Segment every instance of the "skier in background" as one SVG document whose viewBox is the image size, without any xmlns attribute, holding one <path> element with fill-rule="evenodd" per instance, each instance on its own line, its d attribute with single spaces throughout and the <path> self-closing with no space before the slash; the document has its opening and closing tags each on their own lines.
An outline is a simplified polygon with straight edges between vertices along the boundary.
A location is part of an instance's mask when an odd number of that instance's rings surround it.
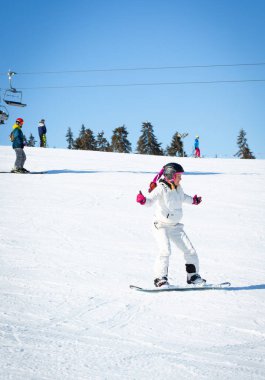
<svg viewBox="0 0 265 380">
<path fill-rule="evenodd" d="M 46 136 L 47 130 L 45 124 L 45 120 L 43 119 L 41 119 L 39 123 L 38 130 L 40 141 L 40 147 L 46 147 L 46 141 L 47 143 Z"/>
<path fill-rule="evenodd" d="M 176 163 L 169 163 L 164 166 L 151 183 L 149 189 L 150 197 L 145 197 L 140 191 L 135 200 L 142 205 L 149 206 L 156 204 L 156 209 L 153 227 L 154 234 L 158 247 L 158 252 L 154 272 L 154 284 L 157 288 L 168 284 L 168 276 L 169 258 L 171 254 L 171 242 L 175 244 L 177 248 L 183 252 L 186 264 L 187 280 L 187 284 L 203 285 L 206 281 L 199 274 L 199 262 L 197 253 L 183 229 L 184 225 L 180 223 L 182 216 L 182 203 L 186 203 L 196 205 L 200 204 L 202 199 L 196 195 L 192 197 L 185 194 L 180 184 L 181 176 L 184 172 L 182 166 Z M 163 174 L 163 179 L 159 180 L 158 185 L 156 182 Z"/>
<path fill-rule="evenodd" d="M 21 118 L 16 118 L 16 122 L 13 126 L 13 130 L 10 135 L 10 139 L 12 142 L 12 146 L 15 151 L 16 155 L 16 159 L 15 161 L 14 168 L 10 171 L 13 173 L 29 173 L 29 171 L 23 167 L 26 160 L 26 155 L 24 151 L 25 141 L 25 139 L 21 129 L 25 121 Z"/>
<path fill-rule="evenodd" d="M 194 151 L 195 149 L 194 156 L 196 158 L 200 158 L 200 154 L 199 143 L 199 136 L 196 136 L 194 143 Z"/>
</svg>

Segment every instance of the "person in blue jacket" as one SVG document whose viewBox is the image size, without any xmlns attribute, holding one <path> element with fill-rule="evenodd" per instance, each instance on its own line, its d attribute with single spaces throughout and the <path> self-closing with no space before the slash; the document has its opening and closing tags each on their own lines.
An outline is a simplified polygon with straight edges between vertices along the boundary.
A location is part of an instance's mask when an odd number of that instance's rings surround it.
<svg viewBox="0 0 265 380">
<path fill-rule="evenodd" d="M 195 158 L 199 158 L 200 156 L 199 141 L 199 136 L 196 136 L 194 143 L 194 147 L 195 151 L 194 154 Z"/>
<path fill-rule="evenodd" d="M 13 126 L 13 130 L 10 135 L 10 139 L 12 142 L 12 148 L 15 150 L 16 156 L 14 167 L 11 171 L 11 172 L 16 173 L 28 173 L 29 171 L 23 167 L 26 160 L 26 155 L 24 151 L 25 141 L 25 139 L 23 133 L 21 129 L 25 121 L 21 118 L 16 118 L 16 122 Z"/>
<path fill-rule="evenodd" d="M 40 141 L 40 147 L 46 147 L 46 137 L 47 129 L 45 124 L 45 120 L 43 119 L 41 119 L 39 123 L 38 130 Z"/>
</svg>

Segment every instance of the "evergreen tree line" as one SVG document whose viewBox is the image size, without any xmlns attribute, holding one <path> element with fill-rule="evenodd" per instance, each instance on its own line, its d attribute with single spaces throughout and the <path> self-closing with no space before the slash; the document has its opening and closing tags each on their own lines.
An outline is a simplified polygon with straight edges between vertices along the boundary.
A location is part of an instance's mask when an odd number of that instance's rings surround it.
<svg viewBox="0 0 265 380">
<path fill-rule="evenodd" d="M 90 150 L 110 152 L 129 153 L 132 151 L 131 144 L 128 139 L 128 133 L 125 125 L 114 129 L 110 144 L 104 136 L 104 131 L 99 133 L 95 139 L 92 129 L 86 129 L 84 125 L 82 125 L 79 135 L 75 140 L 70 127 L 67 129 L 66 140 L 68 144 L 68 149 Z M 142 123 L 141 133 L 137 143 L 136 153 L 140 154 L 182 157 L 186 157 L 187 155 L 183 146 L 182 136 L 179 132 L 175 132 L 169 145 L 163 150 L 154 133 L 154 129 L 150 121 Z M 255 157 L 248 147 L 246 136 L 246 133 L 242 128 L 237 139 L 237 144 L 240 150 L 234 155 L 243 159 L 255 159 Z"/>
<path fill-rule="evenodd" d="M 86 150 L 110 152 L 125 153 L 132 153 L 131 143 L 128 139 L 128 132 L 125 125 L 120 126 L 113 130 L 113 134 L 110 142 L 104 137 L 104 131 L 100 131 L 95 138 L 93 131 L 87 128 L 82 124 L 79 135 L 75 140 L 70 127 L 68 128 L 66 136 L 67 146 L 68 149 Z M 183 157 L 187 156 L 183 146 L 182 136 L 179 132 L 175 132 L 169 145 L 163 150 L 154 133 L 154 128 L 150 122 L 143 122 L 140 136 L 137 142 L 136 153 L 140 154 L 153 155 Z M 237 140 L 237 144 L 239 148 L 238 152 L 234 156 L 244 159 L 255 159 L 255 158 L 248 145 L 245 131 L 241 128 Z M 25 136 L 25 144 L 30 147 L 34 147 L 36 143 L 35 137 L 31 134 L 28 140 Z"/>
<path fill-rule="evenodd" d="M 26 146 L 31 147 L 35 147 L 35 146 L 37 142 L 32 134 L 32 132 L 29 137 L 28 139 L 25 135 L 23 135 L 24 137 L 24 142 Z"/>
<path fill-rule="evenodd" d="M 67 148 L 70 149 L 89 150 L 111 152 L 126 153 L 130 153 L 132 150 L 130 141 L 128 139 L 128 132 L 124 124 L 123 125 L 113 130 L 113 134 L 110 142 L 104 137 L 104 131 L 101 132 L 95 137 L 91 129 L 86 129 L 84 125 L 82 125 L 79 135 L 75 140 L 70 127 L 67 129 L 66 140 L 68 145 Z M 154 129 L 150 121 L 142 123 L 141 133 L 137 143 L 136 152 L 140 154 L 155 155 L 180 156 L 178 157 L 187 156 L 183 149 L 183 143 L 181 139 L 181 136 L 177 131 L 172 138 L 171 144 L 164 150 L 163 150 L 154 133 Z"/>
</svg>

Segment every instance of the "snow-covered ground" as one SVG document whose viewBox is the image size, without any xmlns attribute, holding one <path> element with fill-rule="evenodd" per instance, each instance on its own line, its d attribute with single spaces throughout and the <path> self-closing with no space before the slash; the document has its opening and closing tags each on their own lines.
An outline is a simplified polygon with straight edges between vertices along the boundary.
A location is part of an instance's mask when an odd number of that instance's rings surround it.
<svg viewBox="0 0 265 380">
<path fill-rule="evenodd" d="M 181 184 L 187 194 L 203 196 L 203 203 L 197 207 L 184 204 L 184 217 L 185 229 L 197 250 L 200 258 L 201 274 L 210 282 L 231 281 L 232 289 L 201 292 L 140 293 L 129 289 L 129 284 L 151 286 L 153 281 L 153 267 L 156 249 L 151 230 L 153 209 L 140 206 L 135 201 L 138 190 L 147 193 L 149 183 L 164 164 L 173 159 L 164 157 L 50 149 L 26 148 L 27 159 L 25 167 L 30 170 L 48 170 L 46 175 L 0 174 L 0 378 L 5 380 L 118 379 L 248 379 L 265 379 L 265 262 L 264 257 L 265 235 L 264 231 L 265 203 L 265 160 L 202 159 L 182 158 L 177 160 L 186 170 Z M 171 258 L 170 283 L 184 284 L 186 275 L 181 252 L 174 252 Z M 10 147 L 0 147 L 0 171 L 12 169 L 15 155 Z"/>
</svg>

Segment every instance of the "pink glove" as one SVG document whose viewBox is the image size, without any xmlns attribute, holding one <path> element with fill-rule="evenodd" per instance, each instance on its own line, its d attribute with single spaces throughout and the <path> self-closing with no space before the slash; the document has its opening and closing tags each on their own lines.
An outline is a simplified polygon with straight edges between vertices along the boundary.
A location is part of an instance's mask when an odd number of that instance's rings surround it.
<svg viewBox="0 0 265 380">
<path fill-rule="evenodd" d="M 142 205 L 144 205 L 146 203 L 146 199 L 142 193 L 141 194 L 141 190 L 137 196 L 136 201 Z"/>
<path fill-rule="evenodd" d="M 196 196 L 198 195 L 194 195 L 193 199 L 193 203 L 191 204 L 197 205 L 201 203 L 202 199 L 203 198 Z"/>
</svg>

